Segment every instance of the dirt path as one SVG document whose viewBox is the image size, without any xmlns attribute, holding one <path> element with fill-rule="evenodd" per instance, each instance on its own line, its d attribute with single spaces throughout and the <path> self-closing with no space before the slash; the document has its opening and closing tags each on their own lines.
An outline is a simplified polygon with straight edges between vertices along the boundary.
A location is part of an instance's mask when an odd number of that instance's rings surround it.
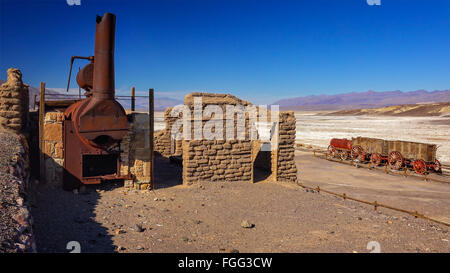
<svg viewBox="0 0 450 273">
<path fill-rule="evenodd" d="M 374 201 L 413 211 L 417 211 L 431 217 L 437 218 L 439 220 L 450 223 L 450 183 L 446 184 L 435 182 L 427 182 L 420 178 L 410 176 L 406 178 L 402 176 L 386 174 L 382 172 L 365 168 L 357 168 L 352 166 L 329 161 L 319 158 L 314 158 L 311 153 L 296 151 L 296 161 L 300 179 L 303 184 L 307 185 L 316 186 L 336 192 L 349 195 L 369 201 Z"/>
<path fill-rule="evenodd" d="M 223 183 L 204 183 L 190 187 L 178 185 L 180 168 L 158 158 L 155 169 L 159 173 L 157 183 L 160 187 L 154 192 L 127 190 L 116 184 L 89 187 L 86 193 L 75 194 L 45 187 L 40 190 L 38 207 L 33 211 L 38 250 L 42 252 L 66 252 L 67 241 L 79 241 L 83 252 L 226 252 L 234 251 L 251 252 L 367 252 L 366 246 L 369 241 L 380 242 L 381 251 L 392 252 L 450 252 L 448 227 L 443 226 L 389 211 L 381 210 L 375 212 L 371 207 L 324 194 L 313 193 L 291 184 L 264 182 L 253 184 L 243 182 Z M 255 227 L 249 228 L 241 227 L 242 220 L 248 220 Z"/>
</svg>

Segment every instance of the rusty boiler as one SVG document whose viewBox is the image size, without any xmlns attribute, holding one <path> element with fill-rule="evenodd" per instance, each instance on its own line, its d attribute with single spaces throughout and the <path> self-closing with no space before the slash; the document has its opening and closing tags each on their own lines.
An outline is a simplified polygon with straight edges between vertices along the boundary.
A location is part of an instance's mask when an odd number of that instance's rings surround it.
<svg viewBox="0 0 450 273">
<path fill-rule="evenodd" d="M 114 51 L 115 39 L 115 26 L 116 18 L 114 14 L 105 13 L 103 17 L 97 15 L 95 34 L 95 55 L 88 57 L 72 57 L 72 64 L 74 58 L 88 59 L 91 62 L 78 72 L 77 82 L 80 87 L 86 90 L 86 98 L 79 101 L 68 107 L 64 114 L 64 189 L 72 189 L 84 184 L 97 184 L 103 181 L 124 179 L 128 178 L 120 175 L 120 142 L 129 130 L 129 126 L 125 110 L 115 99 Z"/>
</svg>

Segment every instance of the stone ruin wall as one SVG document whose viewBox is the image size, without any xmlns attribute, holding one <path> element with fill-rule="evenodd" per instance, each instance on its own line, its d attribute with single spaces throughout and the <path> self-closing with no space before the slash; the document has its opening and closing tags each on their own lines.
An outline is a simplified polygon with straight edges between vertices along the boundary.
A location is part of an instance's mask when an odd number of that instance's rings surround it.
<svg viewBox="0 0 450 273">
<path fill-rule="evenodd" d="M 270 166 L 273 179 L 277 181 L 297 181 L 297 171 L 294 160 L 295 130 L 295 118 L 292 111 L 279 113 L 279 147 L 271 152 L 260 151 L 261 142 L 249 140 L 250 129 L 248 115 L 245 124 L 246 140 L 175 140 L 171 138 L 170 129 L 175 121 L 180 117 L 170 117 L 172 108 L 166 108 L 164 115 L 166 125 L 164 129 L 155 133 L 154 142 L 155 152 L 165 157 L 176 156 L 182 156 L 183 162 L 183 183 L 188 184 L 203 181 L 246 181 L 253 182 L 254 167 Z M 121 176 L 130 173 L 134 176 L 133 181 L 127 181 L 125 185 L 140 189 L 148 189 L 150 181 L 149 146 L 149 113 L 132 112 L 128 113 L 131 129 L 121 142 Z M 46 160 L 46 181 L 53 185 L 62 185 L 63 171 L 63 154 L 62 147 L 63 131 L 63 117 L 62 112 L 46 112 L 45 117 L 45 132 L 44 136 Z M 193 96 L 202 96 L 203 100 L 202 110 L 209 104 L 221 105 L 223 111 L 224 139 L 225 135 L 226 114 L 225 105 L 235 105 L 240 104 L 244 106 L 251 105 L 250 103 L 229 95 L 201 93 L 192 93 L 185 97 L 185 104 L 190 110 L 193 119 Z M 201 121 L 203 125 L 211 118 L 205 118 Z M 236 134 L 238 124 L 233 120 Z M 192 120 L 192 134 L 194 123 Z"/>
<path fill-rule="evenodd" d="M 64 112 L 56 110 L 51 110 L 46 112 L 44 116 L 44 148 L 45 172 L 45 183 L 57 187 L 62 187 L 63 181 L 63 166 L 64 162 L 63 145 L 63 128 Z"/>
<path fill-rule="evenodd" d="M 27 125 L 29 110 L 29 94 L 28 85 L 22 83 L 22 74 L 20 70 L 13 68 L 7 69 L 7 81 L 0 86 L 0 127 L 4 130 L 16 133 L 20 133 L 24 132 Z"/>
<path fill-rule="evenodd" d="M 121 162 L 120 174 L 125 175 L 129 173 L 133 174 L 133 181 L 126 181 L 126 186 L 138 189 L 148 189 L 150 184 L 150 165 L 149 142 L 149 113 L 132 112 L 127 115 L 129 120 L 131 129 L 127 135 L 122 140 L 120 146 L 122 151 L 121 156 Z"/>
<path fill-rule="evenodd" d="M 164 157 L 177 156 L 182 156 L 182 140 L 176 140 L 172 139 L 171 134 L 171 130 L 172 126 L 177 119 L 177 117 L 172 117 L 171 115 L 172 107 L 168 107 L 164 112 L 165 129 L 159 131 L 154 133 L 154 150 L 158 153 Z"/>
<path fill-rule="evenodd" d="M 165 157 L 182 155 L 183 163 L 183 183 L 188 184 L 203 181 L 246 181 L 253 182 L 255 166 L 271 170 L 273 179 L 277 181 L 297 181 L 297 171 L 294 158 L 295 142 L 295 119 L 293 111 L 279 112 L 279 122 L 277 130 L 279 143 L 278 148 L 271 151 L 260 151 L 262 143 L 257 140 L 249 140 L 251 129 L 248 114 L 245 120 L 245 140 L 226 140 L 225 134 L 226 114 L 225 105 L 241 105 L 246 106 L 252 104 L 231 95 L 203 93 L 192 93 L 186 96 L 184 104 L 189 107 L 191 114 L 191 130 L 193 137 L 194 117 L 194 97 L 202 97 L 202 111 L 209 104 L 219 105 L 222 109 L 224 132 L 223 140 L 175 140 L 171 139 L 170 130 L 177 117 L 169 116 L 173 108 L 167 108 L 164 114 L 166 125 L 165 129 L 155 134 L 155 150 Z M 202 117 L 202 126 L 212 119 L 207 117 Z M 238 124 L 233 120 L 236 135 Z M 257 108 L 257 117 L 259 117 L 259 108 Z M 267 117 L 270 121 L 270 112 Z"/>
<path fill-rule="evenodd" d="M 234 124 L 235 136 L 238 129 L 245 129 L 245 140 L 226 140 L 225 132 L 226 116 L 226 105 L 241 105 L 245 106 L 250 105 L 250 103 L 230 95 L 199 93 L 191 93 L 185 97 L 185 105 L 188 106 L 191 112 L 191 128 L 192 136 L 194 136 L 194 97 L 202 97 L 202 111 L 207 106 L 212 104 L 221 107 L 223 112 L 223 120 L 219 120 L 223 125 L 223 140 L 182 140 L 183 154 L 182 153 L 183 162 L 183 183 L 188 184 L 203 181 L 247 181 L 251 182 L 253 179 L 252 154 L 252 144 L 249 138 L 249 121 L 246 117 L 244 128 L 238 128 L 242 124 L 238 124 L 234 118 L 231 122 Z M 203 117 L 201 121 L 203 126 L 212 118 Z"/>
<path fill-rule="evenodd" d="M 277 181 L 297 182 L 297 170 L 295 162 L 295 154 L 294 156 L 295 148 L 296 126 L 296 120 L 293 111 L 286 111 L 284 112 L 280 112 L 279 121 L 279 142 L 276 157 L 274 155 L 272 158 L 276 163 L 277 168 L 276 173 Z"/>
<path fill-rule="evenodd" d="M 2 223 L 0 241 L 0 252 L 36 252 L 36 249 L 32 226 L 33 221 L 30 210 L 32 191 L 31 186 L 30 157 L 28 124 L 29 108 L 28 85 L 22 83 L 22 74 L 20 70 L 13 68 L 7 69 L 7 81 L 0 86 L 0 149 L 4 158 L 0 164 L 0 182 L 1 186 L 0 195 L 1 212 L 0 217 Z"/>
</svg>

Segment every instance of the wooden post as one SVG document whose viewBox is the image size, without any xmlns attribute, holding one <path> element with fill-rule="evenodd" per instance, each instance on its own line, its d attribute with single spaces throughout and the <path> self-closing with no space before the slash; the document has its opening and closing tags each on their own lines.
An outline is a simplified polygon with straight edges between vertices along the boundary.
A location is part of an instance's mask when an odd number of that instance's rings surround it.
<svg viewBox="0 0 450 273">
<path fill-rule="evenodd" d="M 150 166 L 150 185 L 152 190 L 154 190 L 154 89 L 152 88 L 150 89 L 149 90 L 149 143 L 149 150 L 150 156 L 149 160 Z"/>
<path fill-rule="evenodd" d="M 45 156 L 44 151 L 45 147 L 44 138 L 44 129 L 45 107 L 45 83 L 41 81 L 40 88 L 40 92 L 39 113 L 39 140 L 40 162 L 40 175 L 39 175 L 41 183 L 46 181 L 45 180 Z"/>
<path fill-rule="evenodd" d="M 131 111 L 135 111 L 135 87 L 132 87 L 131 92 Z"/>
</svg>

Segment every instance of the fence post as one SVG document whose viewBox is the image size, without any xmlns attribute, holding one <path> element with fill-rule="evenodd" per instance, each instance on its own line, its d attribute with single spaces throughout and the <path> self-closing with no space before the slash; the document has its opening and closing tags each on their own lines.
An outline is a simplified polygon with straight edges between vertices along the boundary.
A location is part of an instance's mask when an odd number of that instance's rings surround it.
<svg viewBox="0 0 450 273">
<path fill-rule="evenodd" d="M 45 156 L 44 151 L 45 147 L 44 138 L 44 129 L 45 107 L 45 83 L 41 81 L 40 87 L 40 91 L 39 112 L 39 151 L 40 161 L 39 165 L 40 169 L 39 177 L 41 182 L 45 183 Z"/>
<path fill-rule="evenodd" d="M 149 136 L 150 140 L 149 147 L 149 153 L 150 159 L 149 157 L 150 171 L 150 185 L 152 190 L 154 190 L 154 89 L 152 88 L 150 89 L 149 90 Z"/>
</svg>

